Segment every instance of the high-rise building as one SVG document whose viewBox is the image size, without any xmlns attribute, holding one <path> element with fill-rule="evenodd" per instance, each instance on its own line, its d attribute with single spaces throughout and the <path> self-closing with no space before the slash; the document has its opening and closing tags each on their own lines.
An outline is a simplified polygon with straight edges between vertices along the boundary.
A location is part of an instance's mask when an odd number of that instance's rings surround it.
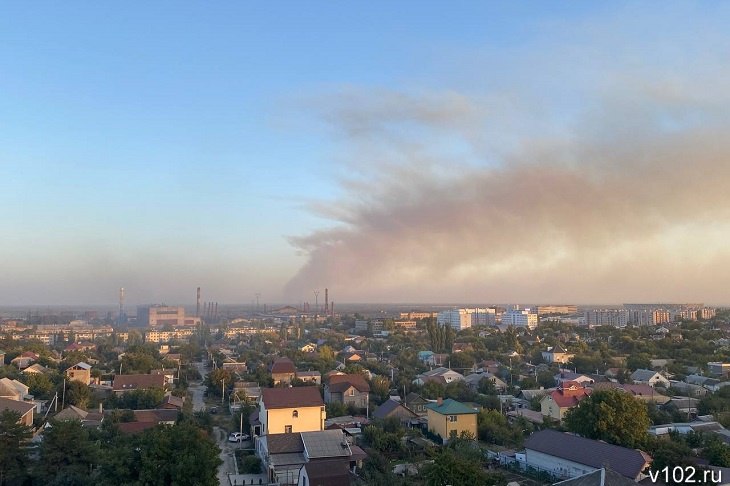
<svg viewBox="0 0 730 486">
<path fill-rule="evenodd" d="M 623 309 L 593 309 L 584 313 L 585 321 L 585 325 L 589 327 L 594 326 L 605 326 L 624 327 L 628 324 L 629 312 Z"/>
<path fill-rule="evenodd" d="M 531 330 L 536 328 L 538 324 L 538 315 L 529 309 L 511 309 L 502 314 L 501 321 L 502 325 L 509 325 L 526 328 Z"/>
</svg>

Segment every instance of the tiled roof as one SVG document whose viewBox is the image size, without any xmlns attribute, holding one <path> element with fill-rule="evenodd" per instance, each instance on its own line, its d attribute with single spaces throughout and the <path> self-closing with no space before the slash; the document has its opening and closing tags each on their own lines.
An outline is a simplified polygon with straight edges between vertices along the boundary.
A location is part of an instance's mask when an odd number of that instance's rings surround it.
<svg viewBox="0 0 730 486">
<path fill-rule="evenodd" d="M 334 392 L 336 393 L 345 391 L 352 386 L 360 392 L 369 392 L 370 388 L 369 385 L 363 376 L 358 374 L 351 374 L 347 375 L 336 375 L 331 377 L 329 381 L 328 388 L 330 392 Z"/>
<path fill-rule="evenodd" d="M 304 445 L 300 433 L 285 433 L 281 434 L 270 434 L 266 435 L 268 454 L 280 454 L 299 453 L 304 452 Z"/>
<path fill-rule="evenodd" d="M 437 403 L 429 403 L 426 407 L 431 410 L 442 415 L 476 414 L 477 411 L 459 402 L 452 399 L 445 399 L 441 405 Z"/>
<path fill-rule="evenodd" d="M 532 434 L 525 442 L 524 448 L 532 450 L 596 468 L 607 466 L 626 477 L 635 479 L 651 459 L 641 451 L 622 447 L 553 430 L 547 429 Z"/>
<path fill-rule="evenodd" d="M 151 410 L 135 410 L 133 411 L 136 421 L 141 422 L 152 422 L 156 423 L 165 422 L 172 422 L 176 421 L 179 415 L 179 411 L 176 409 L 153 409 Z"/>
<path fill-rule="evenodd" d="M 32 403 L 8 399 L 9 398 L 0 398 L 0 411 L 11 410 L 16 412 L 23 416 L 36 406 Z"/>
<path fill-rule="evenodd" d="M 273 362 L 271 369 L 271 373 L 274 374 L 295 373 L 296 369 L 294 364 L 289 358 L 285 357 L 279 357 Z"/>
<path fill-rule="evenodd" d="M 115 375 L 113 382 L 113 391 L 120 391 L 151 388 L 156 387 L 163 388 L 165 383 L 165 377 L 162 375 L 140 374 L 132 374 L 128 375 Z"/>
<path fill-rule="evenodd" d="M 323 484 L 330 486 L 348 486 L 351 484 L 347 462 L 340 460 L 338 461 L 319 461 L 306 463 L 304 466 L 310 484 L 314 485 Z"/>
<path fill-rule="evenodd" d="M 378 419 L 383 419 L 388 417 L 392 412 L 401 407 L 406 414 L 410 415 L 414 418 L 419 416 L 399 402 L 394 401 L 389 399 L 374 410 L 372 417 Z"/>
<path fill-rule="evenodd" d="M 154 422 L 126 422 L 117 424 L 118 428 L 121 433 L 128 434 L 134 434 L 142 432 L 142 431 L 156 427 L 158 424 Z"/>
<path fill-rule="evenodd" d="M 317 386 L 305 386 L 303 387 L 281 388 L 268 388 L 262 389 L 262 401 L 267 409 L 304 407 L 325 406 Z"/>
<path fill-rule="evenodd" d="M 603 468 L 593 472 L 557 483 L 554 485 L 569 486 L 634 486 L 637 484 L 632 480 L 627 478 L 620 474 L 615 472 L 609 468 Z"/>
</svg>

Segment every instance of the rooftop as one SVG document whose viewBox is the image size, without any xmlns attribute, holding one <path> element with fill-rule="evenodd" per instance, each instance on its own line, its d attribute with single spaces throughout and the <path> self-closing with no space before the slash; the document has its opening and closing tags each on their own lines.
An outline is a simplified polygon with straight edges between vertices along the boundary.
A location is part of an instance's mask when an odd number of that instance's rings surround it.
<svg viewBox="0 0 730 486">
<path fill-rule="evenodd" d="M 281 388 L 268 388 L 262 389 L 261 399 L 267 409 L 325 406 L 317 386 L 305 386 L 303 387 Z"/>
<path fill-rule="evenodd" d="M 450 399 L 445 399 L 440 405 L 437 403 L 431 403 L 425 406 L 431 410 L 442 415 L 476 414 L 477 411 L 460 402 Z"/>
</svg>

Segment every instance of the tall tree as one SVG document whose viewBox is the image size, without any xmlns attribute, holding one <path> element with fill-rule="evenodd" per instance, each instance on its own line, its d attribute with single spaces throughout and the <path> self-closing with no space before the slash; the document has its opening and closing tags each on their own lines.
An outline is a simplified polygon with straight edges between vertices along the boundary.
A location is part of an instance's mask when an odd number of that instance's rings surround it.
<svg viewBox="0 0 730 486">
<path fill-rule="evenodd" d="M 565 419 L 565 426 L 571 431 L 589 438 L 601 440 L 626 447 L 635 448 L 645 444 L 648 436 L 648 428 L 651 424 L 645 404 L 627 393 L 614 389 L 596 391 L 590 396 L 582 400 L 577 406 L 567 412 Z"/>
<path fill-rule="evenodd" d="M 80 421 L 70 420 L 68 421 L 52 421 L 51 426 L 44 431 L 44 438 L 40 447 L 40 458 L 36 471 L 43 484 L 94 484 L 92 476 L 93 466 L 98 464 L 98 448 L 90 438 L 89 431 L 82 426 Z"/>
<path fill-rule="evenodd" d="M 0 486 L 16 484 L 23 484 L 26 477 L 26 468 L 28 461 L 28 453 L 24 443 L 31 438 L 31 428 L 19 422 L 20 414 L 9 410 L 5 410 L 0 413 Z"/>
</svg>

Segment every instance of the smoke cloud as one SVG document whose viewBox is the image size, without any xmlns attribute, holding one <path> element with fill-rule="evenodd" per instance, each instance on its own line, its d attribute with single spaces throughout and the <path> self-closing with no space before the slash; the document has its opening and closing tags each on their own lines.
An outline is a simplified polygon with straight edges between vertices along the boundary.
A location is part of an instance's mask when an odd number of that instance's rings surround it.
<svg viewBox="0 0 730 486">
<path fill-rule="evenodd" d="M 727 72 L 705 56 L 694 63 L 658 68 L 645 64 L 628 67 L 604 58 L 582 72 L 601 73 L 592 79 L 569 79 L 567 64 L 547 68 L 544 60 L 527 70 L 523 64 L 507 66 L 534 75 L 535 85 L 527 82 L 506 88 L 493 81 L 493 89 L 398 91 L 348 87 L 320 101 L 321 117 L 333 130 L 341 171 L 339 200 L 313 202 L 309 209 L 333 222 L 330 226 L 289 240 L 308 260 L 287 286 L 288 295 L 308 295 L 312 289 L 326 286 L 342 301 L 449 301 L 605 303 L 644 300 L 694 300 L 724 304 L 730 252 L 724 244 L 730 234 L 730 128 Z M 540 80 L 566 74 L 565 93 L 575 86 L 575 94 L 554 101 L 536 92 Z M 559 51 L 544 57 L 558 60 Z"/>
</svg>

